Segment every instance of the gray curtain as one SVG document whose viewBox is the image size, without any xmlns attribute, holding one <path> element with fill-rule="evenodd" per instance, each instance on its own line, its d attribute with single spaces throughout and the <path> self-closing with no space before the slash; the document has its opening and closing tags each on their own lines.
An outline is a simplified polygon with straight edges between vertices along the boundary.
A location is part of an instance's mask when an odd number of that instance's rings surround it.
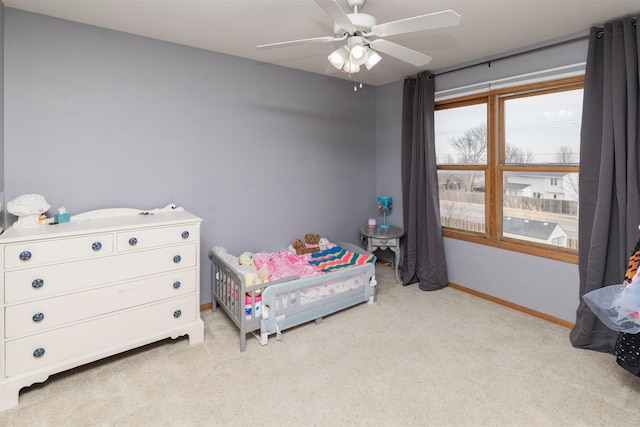
<svg viewBox="0 0 640 427">
<path fill-rule="evenodd" d="M 640 202 L 638 166 L 639 162 L 638 115 L 639 62 L 638 49 L 640 35 L 632 18 L 606 24 L 603 28 L 591 28 L 586 69 L 581 134 L 579 196 L 579 246 L 580 303 L 577 312 L 576 323 L 570 334 L 571 343 L 575 347 L 613 353 L 617 333 L 605 327 L 585 305 L 582 296 L 591 291 L 609 285 L 622 283 L 628 260 L 639 238 Z"/>
<path fill-rule="evenodd" d="M 404 257 L 402 275 L 403 285 L 419 282 L 419 288 L 426 291 L 440 289 L 448 285 L 448 279 L 440 220 L 438 186 L 435 151 L 434 122 L 434 76 L 425 72 L 404 81 L 402 123 L 402 174 L 403 218 L 406 235 L 403 241 Z"/>
</svg>

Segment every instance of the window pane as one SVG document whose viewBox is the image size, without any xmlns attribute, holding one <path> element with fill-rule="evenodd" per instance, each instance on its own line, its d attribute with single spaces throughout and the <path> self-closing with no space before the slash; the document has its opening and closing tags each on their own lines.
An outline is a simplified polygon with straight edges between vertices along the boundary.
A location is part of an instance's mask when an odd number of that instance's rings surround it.
<svg viewBox="0 0 640 427">
<path fill-rule="evenodd" d="M 487 158 L 487 109 L 486 104 L 479 104 L 440 110 L 435 111 L 435 143 L 437 164 L 449 164 L 482 165 L 486 164 Z"/>
<path fill-rule="evenodd" d="M 578 204 L 578 173 L 542 172 L 508 172 L 503 175 L 503 236 L 573 249 L 578 249 L 578 220 L 577 216 Z"/>
<path fill-rule="evenodd" d="M 578 165 L 579 161 L 580 130 L 581 124 L 583 89 L 572 90 L 505 100 L 504 104 L 505 130 L 505 164 L 563 164 Z"/>
<path fill-rule="evenodd" d="M 445 226 L 470 231 L 485 232 L 485 194 L 484 189 L 485 181 L 483 171 L 459 171 L 439 170 L 438 175 L 441 223 Z"/>
</svg>

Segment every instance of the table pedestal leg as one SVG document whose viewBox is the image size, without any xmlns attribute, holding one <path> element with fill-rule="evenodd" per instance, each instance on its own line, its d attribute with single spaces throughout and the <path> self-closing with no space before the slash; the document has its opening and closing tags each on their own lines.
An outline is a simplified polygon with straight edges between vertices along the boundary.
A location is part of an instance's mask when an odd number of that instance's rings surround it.
<svg viewBox="0 0 640 427">
<path fill-rule="evenodd" d="M 395 261 L 393 264 L 394 271 L 395 277 L 395 281 L 398 282 L 400 281 L 399 274 L 399 269 L 398 269 L 400 258 L 400 252 L 399 248 L 394 248 L 390 247 L 389 249 L 390 249 L 394 252 L 395 256 Z"/>
</svg>

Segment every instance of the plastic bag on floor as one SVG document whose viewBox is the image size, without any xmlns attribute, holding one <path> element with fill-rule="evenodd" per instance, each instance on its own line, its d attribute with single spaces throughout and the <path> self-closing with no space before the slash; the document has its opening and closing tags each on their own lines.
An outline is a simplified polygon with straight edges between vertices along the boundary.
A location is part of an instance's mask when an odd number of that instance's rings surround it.
<svg viewBox="0 0 640 427">
<path fill-rule="evenodd" d="M 586 304 L 604 325 L 615 331 L 635 334 L 640 333 L 640 280 L 636 280 L 628 285 L 622 284 L 612 285 L 589 292 L 583 296 Z"/>
</svg>

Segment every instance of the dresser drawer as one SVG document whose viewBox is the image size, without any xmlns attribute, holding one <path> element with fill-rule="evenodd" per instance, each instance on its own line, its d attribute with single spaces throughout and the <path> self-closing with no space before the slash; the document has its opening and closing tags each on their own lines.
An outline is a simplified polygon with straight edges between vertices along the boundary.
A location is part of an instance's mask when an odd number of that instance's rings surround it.
<svg viewBox="0 0 640 427">
<path fill-rule="evenodd" d="M 104 285 L 136 279 L 145 276 L 194 267 L 198 262 L 197 243 L 154 249 L 142 252 L 134 252 L 81 261 L 71 264 L 60 264 L 5 272 L 5 303 L 9 304 L 26 301 L 45 298 L 66 293 L 93 288 Z"/>
<path fill-rule="evenodd" d="M 31 267 L 72 260 L 91 258 L 99 257 L 113 253 L 113 234 L 98 234 L 66 239 L 49 240 L 23 243 L 12 245 L 6 245 L 4 248 L 4 264 L 6 270 Z"/>
<path fill-rule="evenodd" d="M 190 269 L 111 286 L 20 304 L 5 307 L 5 337 L 10 338 L 15 338 L 20 336 L 39 332 L 66 324 L 80 321 L 125 309 L 195 292 L 197 288 L 197 273 L 195 269 Z"/>
<path fill-rule="evenodd" d="M 196 241 L 199 237 L 199 226 L 194 224 L 154 229 L 140 229 L 116 233 L 116 246 L 118 251 L 127 251 L 144 249 L 166 245 L 171 245 Z"/>
<path fill-rule="evenodd" d="M 374 246 L 394 247 L 398 245 L 398 239 L 396 238 L 383 239 L 379 238 L 371 238 L 371 245 Z"/>
<path fill-rule="evenodd" d="M 75 359 L 83 360 L 102 353 L 110 347 L 116 350 L 120 347 L 125 347 L 132 342 L 148 342 L 170 336 L 171 330 L 196 321 L 198 314 L 196 309 L 197 301 L 195 294 L 131 310 L 117 313 L 92 320 L 6 342 L 6 375 L 9 377 L 30 371 L 45 368 L 58 363 L 73 363 Z"/>
</svg>

